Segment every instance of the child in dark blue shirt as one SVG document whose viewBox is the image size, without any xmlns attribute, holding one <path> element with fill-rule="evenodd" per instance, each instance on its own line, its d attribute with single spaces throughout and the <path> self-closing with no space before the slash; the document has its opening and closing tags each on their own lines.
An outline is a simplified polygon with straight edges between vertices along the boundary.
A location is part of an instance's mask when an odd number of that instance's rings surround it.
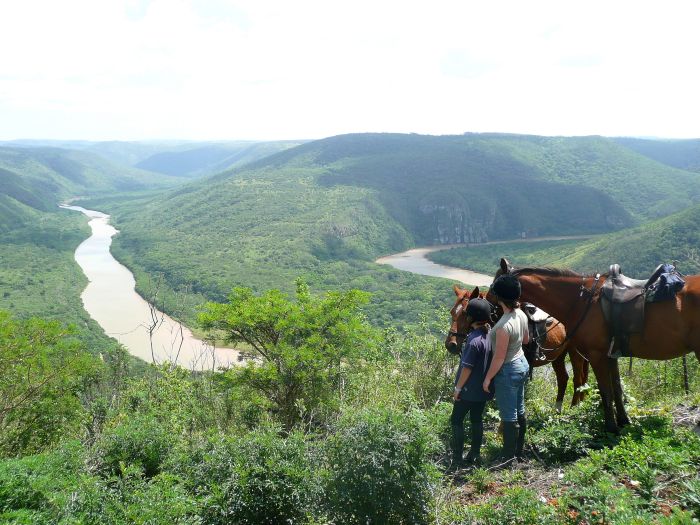
<svg viewBox="0 0 700 525">
<path fill-rule="evenodd" d="M 479 298 L 468 301 L 466 316 L 472 320 L 470 325 L 472 329 L 463 346 L 460 362 L 455 381 L 454 404 L 451 419 L 453 438 L 453 464 L 457 469 L 463 464 L 464 434 L 464 419 L 469 412 L 471 427 L 471 447 L 465 461 L 469 465 L 479 464 L 480 460 L 480 452 L 483 436 L 483 415 L 486 402 L 493 397 L 493 392 L 489 393 L 484 392 L 482 386 L 486 372 L 490 364 L 490 341 L 488 336 L 491 307 L 490 303 L 484 299 Z"/>
</svg>

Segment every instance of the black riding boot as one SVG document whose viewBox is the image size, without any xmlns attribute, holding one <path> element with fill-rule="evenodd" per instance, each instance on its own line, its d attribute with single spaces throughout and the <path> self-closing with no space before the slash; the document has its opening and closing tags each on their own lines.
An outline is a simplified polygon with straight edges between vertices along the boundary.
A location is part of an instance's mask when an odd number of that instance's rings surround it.
<svg viewBox="0 0 700 525">
<path fill-rule="evenodd" d="M 517 443 L 519 432 L 518 422 L 503 422 L 503 448 L 502 455 L 500 459 L 501 463 L 511 463 L 515 460 Z"/>
<path fill-rule="evenodd" d="M 464 425 L 452 425 L 452 462 L 453 468 L 460 468 L 462 464 L 463 453 L 465 436 L 464 435 Z"/>
<path fill-rule="evenodd" d="M 525 437 L 527 426 L 527 420 L 525 415 L 518 415 L 518 426 L 519 424 L 518 436 L 516 444 L 516 457 L 521 461 L 524 457 L 523 453 L 524 451 Z"/>
<path fill-rule="evenodd" d="M 471 465 L 479 465 L 481 461 L 480 452 L 483 440 L 483 420 L 474 418 L 471 422 L 471 446 L 466 458 L 466 462 Z"/>
</svg>

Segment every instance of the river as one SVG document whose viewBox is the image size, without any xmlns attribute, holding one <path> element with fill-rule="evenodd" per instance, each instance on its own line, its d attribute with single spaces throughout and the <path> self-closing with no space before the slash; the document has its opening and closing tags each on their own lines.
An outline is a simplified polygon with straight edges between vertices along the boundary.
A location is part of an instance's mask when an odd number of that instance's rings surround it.
<svg viewBox="0 0 700 525">
<path fill-rule="evenodd" d="M 80 296 L 85 309 L 107 334 L 123 344 L 131 354 L 146 361 L 160 363 L 165 361 L 176 362 L 181 366 L 195 370 L 210 370 L 220 366 L 229 366 L 239 361 L 239 354 L 235 349 L 217 348 L 193 336 L 190 330 L 168 316 L 152 307 L 135 291 L 135 281 L 132 273 L 112 256 L 110 249 L 112 237 L 119 231 L 109 224 L 109 215 L 77 206 L 62 205 L 63 208 L 83 213 L 88 217 L 92 235 L 78 246 L 74 257 L 90 282 Z M 151 338 L 148 327 L 153 327 Z"/>
<path fill-rule="evenodd" d="M 455 281 L 459 281 L 465 284 L 482 287 L 482 286 L 489 287 L 494 277 L 469 270 L 452 267 L 436 263 L 427 259 L 426 255 L 431 252 L 448 249 L 454 247 L 462 247 L 466 245 L 439 245 L 412 249 L 401 253 L 379 258 L 375 262 L 379 264 L 387 264 L 397 269 L 423 275 L 446 278 Z"/>
<path fill-rule="evenodd" d="M 387 264 L 397 269 L 423 275 L 446 278 L 455 281 L 474 286 L 490 286 L 493 280 L 493 276 L 479 273 L 469 270 L 438 264 L 428 259 L 426 255 L 432 252 L 449 249 L 455 247 L 467 247 L 469 244 L 451 244 L 447 245 L 438 245 L 412 249 L 399 253 L 379 258 L 375 262 L 379 264 Z M 490 241 L 482 244 L 495 244 L 518 243 L 560 240 L 584 240 L 598 236 L 594 235 L 579 235 L 549 236 L 520 239 Z M 497 268 L 494 265 L 494 273 Z"/>
</svg>

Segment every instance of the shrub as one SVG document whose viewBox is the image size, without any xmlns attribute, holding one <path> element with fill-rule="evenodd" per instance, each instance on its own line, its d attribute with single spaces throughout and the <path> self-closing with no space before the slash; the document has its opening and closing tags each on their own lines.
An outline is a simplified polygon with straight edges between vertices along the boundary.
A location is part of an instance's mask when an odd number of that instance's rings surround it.
<svg viewBox="0 0 700 525">
<path fill-rule="evenodd" d="M 61 523 L 79 523 L 85 525 L 120 525 L 126 523 L 138 525 L 193 525 L 201 523 L 195 498 L 187 493 L 176 478 L 167 474 L 161 474 L 149 479 L 143 478 L 140 468 L 133 466 L 126 468 L 120 477 L 107 479 L 96 477 L 84 476 L 74 494 L 75 498 L 63 509 L 64 519 Z"/>
<path fill-rule="evenodd" d="M 427 523 L 436 471 L 428 456 L 437 449 L 437 438 L 431 433 L 421 412 L 415 411 L 403 414 L 389 410 L 366 410 L 346 418 L 340 424 L 336 433 L 328 439 L 328 472 L 326 482 L 328 511 L 335 523 L 349 524 L 384 523 Z"/>
<path fill-rule="evenodd" d="M 307 523 L 311 512 L 318 500 L 319 483 L 314 459 L 310 454 L 305 437 L 300 433 L 293 433 L 283 438 L 275 428 L 264 428 L 236 438 L 225 438 L 220 440 L 203 455 L 203 461 L 194 469 L 209 476 L 198 490 L 207 493 L 202 514 L 205 523 L 214 525 L 234 523 L 241 524 L 254 524 Z"/>
<path fill-rule="evenodd" d="M 0 461 L 0 521 L 14 523 L 55 523 L 53 516 L 64 504 L 77 481 L 78 473 L 82 466 L 83 449 L 77 442 L 71 442 L 54 451 L 22 458 Z"/>
<path fill-rule="evenodd" d="M 167 428 L 153 417 L 146 414 L 133 416 L 114 427 L 105 431 L 96 444 L 94 450 L 94 459 L 100 472 L 106 475 L 120 475 L 127 466 L 138 466 L 146 477 L 153 477 L 161 471 L 161 466 L 166 459 L 169 452 L 173 446 L 176 438 Z"/>
</svg>

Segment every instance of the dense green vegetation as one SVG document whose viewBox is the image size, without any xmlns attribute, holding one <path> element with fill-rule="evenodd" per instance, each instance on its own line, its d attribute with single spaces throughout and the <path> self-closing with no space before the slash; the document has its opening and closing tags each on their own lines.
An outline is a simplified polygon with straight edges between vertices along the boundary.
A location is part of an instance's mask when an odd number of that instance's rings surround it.
<svg viewBox="0 0 700 525">
<path fill-rule="evenodd" d="M 116 219 L 115 226 L 122 231 L 115 240 L 113 250 L 116 256 L 134 272 L 140 290 L 147 296 L 148 275 L 162 274 L 169 286 L 175 289 L 186 288 L 201 299 L 224 300 L 234 286 L 247 286 L 259 291 L 275 286 L 287 291 L 294 290 L 294 280 L 301 275 L 316 289 L 331 290 L 361 289 L 373 293 L 368 313 L 374 321 L 385 326 L 416 322 L 420 314 L 443 306 L 452 294 L 448 284 L 441 280 L 415 276 L 376 265 L 372 262 L 378 255 L 402 250 L 410 246 L 411 236 L 386 213 L 371 191 L 363 188 L 327 187 L 314 185 L 312 175 L 299 169 L 288 172 L 266 170 L 257 178 L 228 178 L 217 184 L 188 185 L 165 197 L 146 202 L 111 204 L 103 202 Z M 163 205 L 174 207 L 165 213 Z"/>
<path fill-rule="evenodd" d="M 340 136 L 304 144 L 199 182 L 195 182 L 148 201 L 99 203 L 112 214 L 121 233 L 115 241 L 114 252 L 135 274 L 140 291 L 146 294 L 146 277 L 161 274 L 170 290 L 188 289 L 199 302 L 206 299 L 223 300 L 233 286 L 248 286 L 259 291 L 275 286 L 291 292 L 294 280 L 301 275 L 315 288 L 336 290 L 358 288 L 374 293 L 367 313 L 380 325 L 411 322 L 448 299 L 450 291 L 438 281 L 404 274 L 372 264 L 374 258 L 419 244 L 529 235 L 594 233 L 618 229 L 639 219 L 672 211 L 690 202 L 700 186 L 698 176 L 658 164 L 607 139 L 597 137 L 570 139 L 493 135 L 438 137 L 369 134 Z M 658 184 L 661 180 L 687 181 L 687 188 Z M 610 183 L 610 171 L 621 184 L 634 180 L 635 184 L 628 189 Z M 642 209 L 635 204 L 642 198 L 650 204 Z"/>
<path fill-rule="evenodd" d="M 169 177 L 116 166 L 90 153 L 54 148 L 0 147 L 0 308 L 5 308 L 22 317 L 37 316 L 73 323 L 77 328 L 79 336 L 95 353 L 114 346 L 114 341 L 107 337 L 83 309 L 80 294 L 88 282 L 73 258 L 74 250 L 90 234 L 85 218 L 77 213 L 58 209 L 58 203 L 73 196 L 112 193 L 116 190 L 160 187 L 173 184 Z"/>
<path fill-rule="evenodd" d="M 554 385 L 539 372 L 526 393 L 530 420 L 528 438 L 530 459 L 513 470 L 494 471 L 483 468 L 446 475 L 451 384 L 453 361 L 427 327 L 401 335 L 376 332 L 355 308 L 362 294 L 315 296 L 300 282 L 294 300 L 272 290 L 260 296 L 239 289 L 226 304 L 210 305 L 202 318 L 204 325 L 231 335 L 265 343 L 255 350 L 259 363 L 216 373 L 195 374 L 165 365 L 135 376 L 117 355 L 101 361 L 89 358 L 63 327 L 38 320 L 18 321 L 0 314 L 0 345 L 33 359 L 21 364 L 34 372 L 32 395 L 43 402 L 2 405 L 5 429 L 0 455 L 0 522 L 21 524 L 166 524 L 284 523 L 307 524 L 424 523 L 445 524 L 558 523 L 691 523 L 700 516 L 700 439 L 688 426 L 698 415 L 699 366 L 691 366 L 691 396 L 684 398 L 677 363 L 639 363 L 624 376 L 632 424 L 619 436 L 605 434 L 594 389 L 583 404 L 558 415 L 552 407 Z M 488 468 L 499 452 L 496 411 L 488 406 L 485 452 Z M 16 395 L 17 377 L 25 377 L 27 370 L 0 360 L 0 390 Z M 283 411 L 274 392 L 299 392 Z"/>
<path fill-rule="evenodd" d="M 75 249 L 90 233 L 84 218 L 76 212 L 58 210 L 48 214 L 31 210 L 28 216 L 32 218 L 26 224 L 5 232 L 0 232 L 0 309 L 6 309 L 21 317 L 39 316 L 72 323 L 79 329 L 79 337 L 95 352 L 114 346 L 114 341 L 106 336 L 102 330 L 83 308 L 80 296 L 87 283 L 86 278 L 74 260 Z"/>
<path fill-rule="evenodd" d="M 686 274 L 700 274 L 700 206 L 694 206 L 676 214 L 629 229 L 597 237 L 584 241 L 558 241 L 475 245 L 446 250 L 429 254 L 430 260 L 453 266 L 468 268 L 490 274 L 495 273 L 501 257 L 505 257 L 516 266 L 547 265 L 569 268 L 586 273 L 606 272 L 610 264 L 618 263 L 627 275 L 641 279 L 649 276 L 658 264 L 666 262 L 676 263 L 678 270 Z"/>
<path fill-rule="evenodd" d="M 452 292 L 444 280 L 419 277 L 373 264 L 375 257 L 427 242 L 570 233 L 605 233 L 589 240 L 484 245 L 434 255 L 490 274 L 503 254 L 520 264 L 556 264 L 585 270 L 595 256 L 617 258 L 628 273 L 651 257 L 686 246 L 684 265 L 697 260 L 698 206 L 616 233 L 607 233 L 684 207 L 695 199 L 694 174 L 667 168 L 605 138 L 566 139 L 491 135 L 444 137 L 353 135 L 309 143 L 161 194 L 113 177 L 91 178 L 112 172 L 86 168 L 80 157 L 47 149 L 13 154 L 1 164 L 0 245 L 2 290 L 0 328 L 0 522 L 43 524 L 387 523 L 688 523 L 700 518 L 700 438 L 690 430 L 699 416 L 700 366 L 694 359 L 687 361 L 689 394 L 684 393 L 683 361 L 625 363 L 624 379 L 632 425 L 619 436 L 605 434 L 594 384 L 582 406 L 556 414 L 552 378 L 540 370 L 527 391 L 529 462 L 513 470 L 489 471 L 500 447 L 494 406 L 487 408 L 486 467 L 447 476 L 450 395 L 455 363 L 436 334 L 444 330 Z M 58 198 L 91 193 L 94 208 L 112 212 L 121 231 L 114 246 L 117 256 L 133 269 L 144 296 L 150 279 L 161 274 L 168 292 L 187 291 L 188 320 L 219 339 L 243 345 L 256 358 L 232 370 L 196 374 L 168 365 L 135 369 L 123 350 L 113 347 L 81 310 L 79 296 L 84 280 L 71 255 L 88 231 L 80 215 L 54 209 Z M 112 154 L 147 158 L 158 151 L 111 143 Z M 138 194 L 105 195 L 123 187 L 143 189 Z M 636 180 L 626 191 L 605 179 Z M 71 327 L 31 315 L 72 322 Z M 635 209 L 641 198 L 650 206 Z"/>
<path fill-rule="evenodd" d="M 499 266 L 500 259 L 504 257 L 517 266 L 561 266 L 564 260 L 571 253 L 577 251 L 580 246 L 587 242 L 583 238 L 574 240 L 520 241 L 474 245 L 462 247 L 455 247 L 426 254 L 427 258 L 437 263 L 460 268 L 464 268 L 490 275 L 495 274 Z"/>
<path fill-rule="evenodd" d="M 696 139 L 682 140 L 673 140 L 626 138 L 615 138 L 616 142 L 636 152 L 646 156 L 659 162 L 670 166 L 689 171 L 700 172 L 700 140 Z"/>
<path fill-rule="evenodd" d="M 179 177 L 194 178 L 213 174 L 242 165 L 300 144 L 300 142 L 286 141 L 279 141 L 275 142 L 233 142 L 191 146 L 187 148 L 180 146 L 176 151 L 166 150 L 156 153 L 134 164 L 135 167 L 151 171 Z"/>
<path fill-rule="evenodd" d="M 0 167 L 2 171 L 0 193 L 7 194 L 33 207 L 40 203 L 44 210 L 56 205 L 57 198 L 64 198 L 98 194 L 107 192 L 140 190 L 155 187 L 171 186 L 180 181 L 175 178 L 113 164 L 98 156 L 84 151 L 68 150 L 57 148 L 20 148 L 0 147 Z M 21 189 L 35 193 L 35 200 L 28 204 L 26 193 L 18 193 Z"/>
</svg>

